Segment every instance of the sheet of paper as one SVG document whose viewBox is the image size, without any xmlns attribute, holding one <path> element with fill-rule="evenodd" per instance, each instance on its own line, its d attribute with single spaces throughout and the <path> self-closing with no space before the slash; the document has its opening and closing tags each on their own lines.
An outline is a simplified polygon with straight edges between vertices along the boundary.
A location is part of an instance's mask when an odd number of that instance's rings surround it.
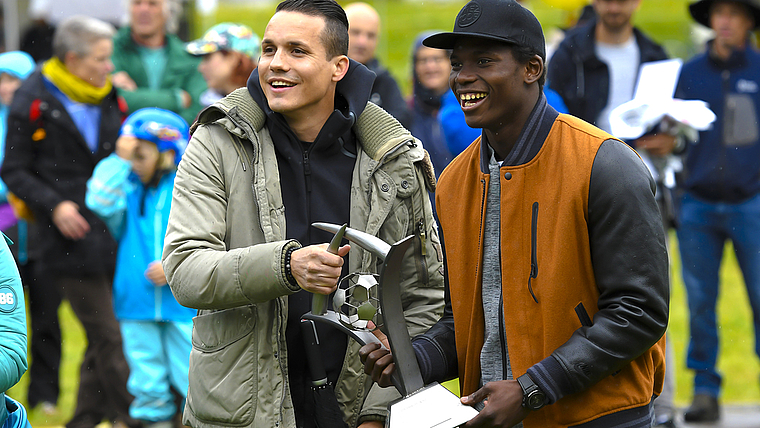
<svg viewBox="0 0 760 428">
<path fill-rule="evenodd" d="M 458 397 L 439 384 L 434 384 L 414 394 L 392 404 L 389 424 L 390 428 L 455 428 L 471 419 L 479 413 L 474 408 L 462 405 Z"/>
<path fill-rule="evenodd" d="M 682 64 L 682 59 L 671 59 L 661 61 L 649 62 L 642 64 L 640 68 L 634 99 L 644 100 L 650 103 L 655 100 L 662 99 L 672 99 L 674 95 Z"/>
</svg>

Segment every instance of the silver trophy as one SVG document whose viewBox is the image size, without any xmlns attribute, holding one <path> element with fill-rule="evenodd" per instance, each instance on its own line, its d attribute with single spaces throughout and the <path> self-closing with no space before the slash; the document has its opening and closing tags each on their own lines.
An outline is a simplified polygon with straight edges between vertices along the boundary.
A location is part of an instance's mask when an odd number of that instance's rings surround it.
<svg viewBox="0 0 760 428">
<path fill-rule="evenodd" d="M 400 274 L 404 257 L 415 236 L 409 236 L 392 245 L 364 232 L 338 225 L 327 223 L 313 223 L 314 227 L 334 233 L 339 242 L 341 234 L 350 241 L 357 244 L 383 261 L 379 275 L 351 274 L 341 280 L 341 287 L 336 291 L 333 301 L 333 310 L 313 311 L 304 315 L 304 319 L 327 323 L 341 330 L 363 345 L 380 342 L 373 333 L 369 321 L 373 321 L 375 328 L 382 328 L 387 335 L 396 369 L 391 380 L 403 398 L 390 403 L 390 416 L 385 423 L 388 428 L 455 428 L 473 418 L 478 412 L 471 407 L 462 405 L 458 397 L 439 384 L 424 385 L 417 361 L 406 326 L 400 292 Z"/>
</svg>

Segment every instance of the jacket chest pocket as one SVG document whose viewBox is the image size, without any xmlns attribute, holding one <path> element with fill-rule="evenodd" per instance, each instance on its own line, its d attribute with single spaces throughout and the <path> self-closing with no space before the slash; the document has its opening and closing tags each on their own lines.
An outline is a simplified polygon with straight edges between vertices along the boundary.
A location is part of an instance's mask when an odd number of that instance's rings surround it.
<svg viewBox="0 0 760 428">
<path fill-rule="evenodd" d="M 253 333 L 255 325 L 255 307 L 248 306 L 199 315 L 193 319 L 192 348 L 190 359 L 190 373 L 187 403 L 191 411 L 197 419 L 210 424 L 239 425 L 250 424 L 255 416 L 256 400 L 256 391 L 258 386 L 257 367 L 257 344 Z"/>
</svg>

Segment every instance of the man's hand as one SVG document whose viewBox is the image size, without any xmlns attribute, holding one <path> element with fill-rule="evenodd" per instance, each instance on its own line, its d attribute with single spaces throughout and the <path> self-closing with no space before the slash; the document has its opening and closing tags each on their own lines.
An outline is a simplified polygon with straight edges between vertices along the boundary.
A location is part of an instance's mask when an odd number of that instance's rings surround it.
<svg viewBox="0 0 760 428">
<path fill-rule="evenodd" d="M 167 284 L 167 282 L 162 265 L 160 261 L 154 261 L 148 265 L 148 267 L 144 274 L 147 279 L 155 286 L 162 286 Z"/>
<path fill-rule="evenodd" d="M 138 144 L 138 139 L 131 135 L 122 135 L 117 139 L 115 149 L 115 153 L 121 158 L 128 161 L 132 160 L 135 150 Z"/>
<path fill-rule="evenodd" d="M 343 258 L 349 251 L 351 245 L 345 245 L 338 249 L 338 255 L 327 252 L 328 244 L 321 244 L 319 245 L 313 245 L 301 248 L 292 253 L 290 262 L 292 274 L 301 288 L 309 292 L 327 295 L 335 291 L 341 273 L 341 269 L 344 262 Z"/>
<path fill-rule="evenodd" d="M 664 156 L 672 153 L 676 143 L 676 138 L 670 134 L 664 133 L 656 133 L 658 134 L 646 135 L 636 140 L 634 144 L 637 149 L 644 149 L 653 156 Z"/>
<path fill-rule="evenodd" d="M 52 215 L 53 222 L 63 236 L 72 240 L 81 240 L 90 230 L 90 226 L 86 219 L 79 213 L 79 206 L 72 201 L 67 200 L 59 203 L 53 210 Z"/>
<path fill-rule="evenodd" d="M 384 350 L 378 343 L 370 343 L 362 347 L 358 353 L 364 366 L 364 372 L 368 375 L 381 387 L 388 387 L 393 385 L 391 377 L 395 370 L 395 366 L 392 355 L 388 349 L 390 349 L 387 339 L 385 335 L 376 331 L 374 334 L 382 341 L 386 348 Z"/>
<path fill-rule="evenodd" d="M 380 422 L 376 421 L 368 421 L 363 423 L 357 428 L 384 428 L 384 424 Z"/>
<path fill-rule="evenodd" d="M 505 381 L 490 382 L 472 394 L 461 398 L 461 402 L 466 405 L 472 406 L 484 400 L 485 408 L 464 426 L 472 428 L 511 427 L 523 420 L 531 412 L 522 406 L 523 392 L 521 387 L 516 380 L 503 380 Z"/>
<path fill-rule="evenodd" d="M 116 88 L 127 91 L 133 91 L 137 89 L 137 86 L 133 80 L 126 71 L 120 71 L 113 74 L 112 77 L 112 83 Z"/>
</svg>

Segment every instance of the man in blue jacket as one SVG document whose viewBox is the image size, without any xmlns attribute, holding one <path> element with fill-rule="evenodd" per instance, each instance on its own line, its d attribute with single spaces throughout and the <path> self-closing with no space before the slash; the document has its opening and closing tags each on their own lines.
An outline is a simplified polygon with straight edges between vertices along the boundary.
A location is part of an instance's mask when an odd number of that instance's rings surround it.
<svg viewBox="0 0 760 428">
<path fill-rule="evenodd" d="M 675 96 L 684 99 L 699 99 L 707 102 L 718 118 L 712 128 L 699 134 L 699 140 L 686 148 L 684 179 L 679 183 L 683 191 L 679 213 L 678 237 L 682 260 L 684 282 L 688 295 L 691 336 L 686 366 L 695 371 L 693 403 L 684 416 L 686 421 L 716 421 L 720 416 L 718 401 L 722 379 L 716 370 L 718 343 L 715 308 L 718 289 L 718 276 L 725 240 L 731 239 L 744 277 L 755 320 L 756 352 L 760 354 L 760 240 L 760 179 L 760 131 L 758 127 L 758 108 L 760 104 L 760 54 L 750 47 L 749 34 L 760 25 L 760 2 L 756 0 L 700 0 L 688 6 L 692 16 L 699 24 L 715 29 L 715 38 L 708 43 L 706 52 L 696 56 L 683 66 Z"/>
</svg>

